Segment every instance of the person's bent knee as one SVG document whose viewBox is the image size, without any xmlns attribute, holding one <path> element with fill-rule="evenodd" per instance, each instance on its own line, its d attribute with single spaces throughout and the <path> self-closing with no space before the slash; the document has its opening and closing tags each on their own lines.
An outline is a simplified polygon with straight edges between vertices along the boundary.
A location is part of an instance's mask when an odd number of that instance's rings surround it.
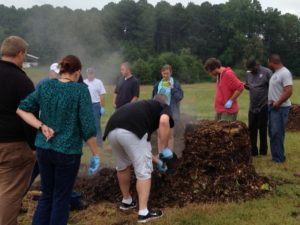
<svg viewBox="0 0 300 225">
<path fill-rule="evenodd" d="M 131 165 L 126 165 L 128 166 L 116 167 L 117 172 L 121 173 L 127 171 L 129 168 L 130 170 Z"/>
<path fill-rule="evenodd" d="M 152 158 L 147 156 L 145 156 L 145 160 L 139 161 L 141 162 L 135 163 L 133 164 L 134 168 L 134 171 L 137 179 L 140 180 L 144 180 L 151 179 L 151 177 L 153 170 Z"/>
<path fill-rule="evenodd" d="M 151 172 L 149 173 L 150 172 L 146 173 L 143 173 L 135 172 L 136 177 L 138 181 L 143 181 L 151 179 Z"/>
</svg>

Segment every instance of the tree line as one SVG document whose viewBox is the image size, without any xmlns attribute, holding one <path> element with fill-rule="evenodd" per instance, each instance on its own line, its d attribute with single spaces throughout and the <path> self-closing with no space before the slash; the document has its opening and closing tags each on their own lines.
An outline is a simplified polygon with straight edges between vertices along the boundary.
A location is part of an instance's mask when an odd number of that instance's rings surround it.
<svg viewBox="0 0 300 225">
<path fill-rule="evenodd" d="M 174 75 L 183 82 L 191 83 L 209 79 L 203 70 L 202 62 L 212 56 L 219 58 L 226 65 L 236 68 L 244 68 L 245 61 L 254 56 L 264 64 L 269 54 L 276 53 L 281 55 L 285 65 L 296 75 L 300 75 L 300 21 L 296 15 L 288 14 L 282 14 L 279 9 L 271 8 L 263 10 L 258 0 L 230 0 L 223 4 L 212 4 L 206 1 L 200 5 L 190 3 L 185 7 L 180 3 L 173 6 L 164 0 L 154 6 L 143 0 L 136 1 L 130 0 L 123 0 L 118 3 L 109 3 L 101 10 L 94 8 L 87 10 L 72 10 L 66 7 L 54 7 L 50 5 L 36 6 L 28 9 L 0 6 L 0 40 L 11 34 L 23 36 L 30 44 L 30 53 L 40 57 L 41 63 L 53 62 L 64 54 L 73 53 L 82 58 L 84 62 L 95 62 L 97 58 L 104 58 L 112 53 L 119 52 L 122 61 L 128 61 L 132 63 L 134 72 L 138 75 L 142 83 L 150 83 L 158 79 L 160 75 L 159 70 L 164 63 L 172 64 L 174 68 Z"/>
</svg>

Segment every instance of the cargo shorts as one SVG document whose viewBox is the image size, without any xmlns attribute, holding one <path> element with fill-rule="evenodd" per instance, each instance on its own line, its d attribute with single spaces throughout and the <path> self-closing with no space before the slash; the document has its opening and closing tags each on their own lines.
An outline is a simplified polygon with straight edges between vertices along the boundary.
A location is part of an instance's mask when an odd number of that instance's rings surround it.
<svg viewBox="0 0 300 225">
<path fill-rule="evenodd" d="M 116 167 L 117 171 L 121 171 L 126 169 L 127 167 L 133 165 L 135 174 L 138 180 L 143 180 L 150 179 L 153 169 L 152 159 L 151 144 L 147 139 L 149 135 L 145 134 L 141 140 L 133 133 L 124 129 L 117 128 L 110 132 L 108 136 L 108 139 L 111 146 L 114 159 L 116 163 Z"/>
</svg>

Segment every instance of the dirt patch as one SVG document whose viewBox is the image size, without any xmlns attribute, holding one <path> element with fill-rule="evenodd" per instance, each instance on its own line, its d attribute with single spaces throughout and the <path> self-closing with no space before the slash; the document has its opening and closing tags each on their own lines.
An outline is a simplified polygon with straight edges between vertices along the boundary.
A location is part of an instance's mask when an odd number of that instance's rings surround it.
<svg viewBox="0 0 300 225">
<path fill-rule="evenodd" d="M 300 131 L 300 104 L 293 104 L 291 107 L 288 118 L 287 129 L 287 130 L 292 131 Z"/>
<path fill-rule="evenodd" d="M 153 173 L 150 205 L 154 207 L 181 206 L 187 203 L 194 202 L 223 202 L 245 200 L 259 197 L 272 189 L 271 185 L 268 178 L 259 176 L 251 163 L 251 153 L 249 135 L 247 126 L 241 122 L 224 122 L 201 121 L 191 123 L 186 126 L 184 137 L 185 143 L 185 148 L 181 158 L 176 161 L 176 170 L 166 175 L 162 175 L 156 171 Z M 80 191 L 87 200 L 94 203 L 102 201 L 119 202 L 121 198 L 115 170 L 105 168 L 93 177 L 89 178 L 83 177 L 78 179 L 76 186 L 76 190 Z M 132 179 L 132 191 L 136 197 L 134 179 Z"/>
<path fill-rule="evenodd" d="M 293 212 L 292 211 L 291 216 L 295 218 L 300 216 L 300 212 Z"/>
</svg>

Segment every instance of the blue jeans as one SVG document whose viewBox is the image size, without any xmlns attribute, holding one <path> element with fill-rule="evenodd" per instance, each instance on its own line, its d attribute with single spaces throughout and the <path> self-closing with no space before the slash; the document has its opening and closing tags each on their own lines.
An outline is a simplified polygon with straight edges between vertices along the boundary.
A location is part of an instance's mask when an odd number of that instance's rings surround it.
<svg viewBox="0 0 300 225">
<path fill-rule="evenodd" d="M 42 195 L 39 200 L 38 205 L 33 218 L 32 225 L 67 225 L 68 220 L 69 216 L 69 205 L 72 191 L 79 168 L 81 155 L 68 155 L 56 152 L 50 149 L 43 149 L 37 148 L 37 160 L 38 160 L 41 177 Z"/>
<path fill-rule="evenodd" d="M 93 112 L 95 120 L 97 132 L 97 136 L 96 137 L 97 141 L 97 145 L 101 147 L 103 146 L 102 134 L 101 125 L 101 107 L 100 103 L 94 103 L 92 104 L 93 108 Z"/>
<path fill-rule="evenodd" d="M 36 160 L 32 173 L 30 183 L 27 189 L 25 194 L 23 195 L 26 195 L 30 189 L 36 178 L 40 175 L 40 171 L 38 162 Z M 71 208 L 78 207 L 78 206 L 80 203 L 81 198 L 80 200 L 81 194 L 78 192 L 72 191 L 70 203 Z M 42 192 L 42 189 L 41 190 Z"/>
<path fill-rule="evenodd" d="M 285 160 L 285 151 L 284 146 L 285 132 L 285 128 L 288 118 L 290 107 L 284 107 L 274 108 L 271 106 L 269 106 L 269 131 L 270 143 L 272 158 L 273 161 L 280 162 L 284 162 Z"/>
</svg>

